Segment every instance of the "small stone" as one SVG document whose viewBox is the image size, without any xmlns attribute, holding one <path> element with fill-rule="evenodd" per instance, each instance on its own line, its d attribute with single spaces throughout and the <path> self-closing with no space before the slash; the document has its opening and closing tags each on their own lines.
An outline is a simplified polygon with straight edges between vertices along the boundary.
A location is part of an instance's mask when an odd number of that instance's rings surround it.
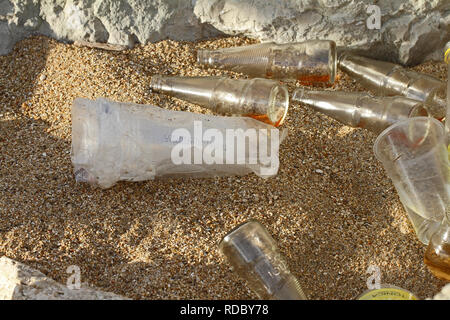
<svg viewBox="0 0 450 320">
<path fill-rule="evenodd" d="M 46 79 L 46 75 L 44 74 L 42 74 L 39 78 L 40 81 L 44 81 Z"/>
<path fill-rule="evenodd" d="M 319 169 L 316 169 L 315 172 L 319 174 L 323 174 L 324 173 L 323 170 Z"/>
</svg>

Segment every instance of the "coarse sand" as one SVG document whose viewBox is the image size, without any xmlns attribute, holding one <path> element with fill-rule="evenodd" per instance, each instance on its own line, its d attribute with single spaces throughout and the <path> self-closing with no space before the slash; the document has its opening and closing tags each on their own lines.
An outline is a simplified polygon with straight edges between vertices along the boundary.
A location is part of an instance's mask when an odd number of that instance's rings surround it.
<svg viewBox="0 0 450 320">
<path fill-rule="evenodd" d="M 65 44 L 43 37 L 34 37 L 22 40 L 8 56 L 0 56 L 0 253 L 36 268 L 64 284 L 70 275 L 66 271 L 70 265 L 81 267 L 81 280 L 101 289 L 137 299 L 256 299 L 242 279 L 235 275 L 218 251 L 218 243 L 227 231 L 250 218 L 258 219 L 275 238 L 293 273 L 310 299 L 353 299 L 367 289 L 368 267 L 373 264 L 381 269 L 381 282 L 404 287 L 424 299 L 436 294 L 445 283 L 432 276 L 423 263 L 424 246 L 417 239 L 391 182 L 371 150 L 376 136 L 368 131 L 347 127 L 328 117 L 314 112 L 301 105 L 292 103 L 284 126 L 290 132 L 280 148 L 280 168 L 277 176 L 266 180 L 253 175 L 210 179 L 170 179 L 135 183 L 121 182 L 106 191 L 75 182 L 70 157 L 71 135 L 71 104 L 75 97 L 106 97 L 114 100 L 156 105 L 167 109 L 209 113 L 206 109 L 147 90 L 152 74 L 191 76 L 223 75 L 233 77 L 244 77 L 236 73 L 198 67 L 195 61 L 196 49 L 228 47 L 256 43 L 246 38 L 233 37 L 192 43 L 169 41 L 141 45 L 129 50 L 114 52 Z M 445 79 L 447 66 L 439 62 L 431 62 L 412 68 Z M 332 90 L 360 91 L 365 89 L 339 71 L 339 80 Z"/>
</svg>

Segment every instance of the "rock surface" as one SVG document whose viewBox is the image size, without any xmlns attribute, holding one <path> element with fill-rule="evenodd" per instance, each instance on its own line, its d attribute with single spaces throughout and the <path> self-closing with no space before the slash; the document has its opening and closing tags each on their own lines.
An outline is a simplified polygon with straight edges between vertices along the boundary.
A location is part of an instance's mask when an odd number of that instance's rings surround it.
<svg viewBox="0 0 450 320">
<path fill-rule="evenodd" d="M 446 284 L 442 289 L 441 292 L 440 292 L 433 297 L 434 300 L 450 300 L 450 284 Z"/>
<path fill-rule="evenodd" d="M 217 36 L 222 34 L 209 25 L 200 23 L 193 13 L 195 1 L 177 0 L 60 0 L 0 0 L 0 54 L 6 54 L 11 50 L 14 43 L 30 34 L 41 34 L 65 41 L 86 40 L 94 42 L 106 42 L 113 44 L 132 46 L 136 43 L 154 42 L 168 38 L 175 40 L 194 40 Z"/>
<path fill-rule="evenodd" d="M 59 283 L 47 277 L 41 272 L 26 265 L 5 257 L 0 257 L 0 300 L 117 300 L 128 299 L 121 296 L 111 293 L 99 291 L 82 285 L 80 289 L 70 289 L 66 286 Z"/>
<path fill-rule="evenodd" d="M 371 0 L 296 0 L 277 1 L 255 0 L 251 1 L 233 0 L 197 0 L 194 12 L 199 17 L 201 22 L 209 23 L 219 30 L 227 34 L 241 34 L 264 41 L 274 40 L 278 42 L 301 41 L 312 39 L 330 39 L 336 41 L 338 46 L 350 47 L 375 58 L 386 59 L 405 64 L 415 64 L 428 59 L 437 59 L 442 60 L 444 44 L 450 40 L 450 0 L 420 0 L 416 1 L 392 0 L 384 0 L 376 1 L 380 14 L 380 30 L 374 23 L 377 8 L 369 7 L 375 2 Z"/>
<path fill-rule="evenodd" d="M 410 65 L 432 59 L 442 60 L 442 50 L 445 43 L 450 40 L 450 0 L 419 0 L 415 1 L 393 0 L 380 0 L 373 6 L 374 0 L 291 0 L 277 1 L 255 0 L 53 0 L 0 0 L 0 54 L 7 54 L 17 41 L 31 34 L 39 33 L 65 41 L 83 40 L 131 46 L 137 43 L 153 42 L 168 38 L 175 40 L 195 40 L 227 34 L 232 35 L 240 34 L 265 41 L 285 42 L 312 39 L 334 39 L 340 47 L 348 47 L 373 57 Z"/>
</svg>

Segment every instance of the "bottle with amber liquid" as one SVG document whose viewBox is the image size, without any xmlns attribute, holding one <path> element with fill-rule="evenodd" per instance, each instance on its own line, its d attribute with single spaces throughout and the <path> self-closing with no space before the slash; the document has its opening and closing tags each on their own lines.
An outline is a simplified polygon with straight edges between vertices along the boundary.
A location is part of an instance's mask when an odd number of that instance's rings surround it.
<svg viewBox="0 0 450 320">
<path fill-rule="evenodd" d="M 184 77 L 153 75 L 150 83 L 150 87 L 153 91 L 162 92 L 171 96 L 193 103 L 197 104 L 219 114 L 226 115 L 230 114 L 250 117 L 277 127 L 283 123 L 287 114 L 289 103 L 289 96 L 287 87 L 274 80 L 258 78 L 250 79 L 230 79 L 223 77 Z"/>
<path fill-rule="evenodd" d="M 297 80 L 304 84 L 324 83 L 329 85 L 333 84 L 335 80 L 337 63 L 335 42 L 330 40 L 308 40 L 310 41 L 280 44 L 272 42 L 256 44 L 245 46 L 226 48 L 215 50 L 199 50 L 197 53 L 197 60 L 198 64 L 208 67 L 223 69 L 246 74 L 252 77 L 257 77 L 286 80 Z"/>
<path fill-rule="evenodd" d="M 424 261 L 431 273 L 438 278 L 446 281 L 450 281 L 450 232 L 449 215 L 447 211 L 447 215 L 441 226 L 431 238 L 428 246 L 424 256 Z"/>
<path fill-rule="evenodd" d="M 424 262 L 435 276 L 446 281 L 450 281 L 450 208 L 448 206 L 444 220 L 440 227 L 431 238 L 424 257 Z M 445 123 L 447 138 L 447 146 L 449 146 L 450 138 L 449 140 L 450 117 L 450 82 L 447 78 L 447 114 Z M 449 65 L 448 74 L 450 78 L 450 42 L 449 41 L 445 47 L 444 61 Z M 448 170 L 447 175 L 450 175 L 450 170 Z"/>
</svg>

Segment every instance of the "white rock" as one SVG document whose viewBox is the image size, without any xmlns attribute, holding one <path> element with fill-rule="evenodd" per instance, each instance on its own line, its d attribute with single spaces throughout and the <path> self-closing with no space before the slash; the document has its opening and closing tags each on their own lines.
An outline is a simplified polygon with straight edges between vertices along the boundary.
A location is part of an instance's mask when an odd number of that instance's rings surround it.
<svg viewBox="0 0 450 320">
<path fill-rule="evenodd" d="M 31 34 L 41 34 L 65 41 L 87 40 L 93 42 L 106 42 L 112 44 L 132 46 L 136 43 L 145 43 L 149 41 L 157 41 L 169 38 L 175 40 L 194 40 L 211 37 L 215 37 L 223 33 L 214 29 L 211 25 L 201 24 L 193 12 L 195 1 L 176 0 L 41 0 L 0 0 L 0 54 L 7 54 L 16 42 Z"/>
<path fill-rule="evenodd" d="M 436 294 L 433 298 L 433 300 L 450 300 L 450 284 L 446 284 L 442 289 L 440 293 Z"/>
<path fill-rule="evenodd" d="M 450 40 L 450 0 L 418 0 L 414 1 L 394 0 L 381 0 L 376 2 L 381 14 L 380 29 L 368 29 L 375 11 L 370 11 L 374 0 L 288 0 L 278 1 L 256 0 L 56 0 L 0 0 L 0 54 L 7 54 L 16 42 L 31 34 L 43 34 L 64 41 L 72 41 L 81 40 L 131 46 L 138 42 L 143 43 L 157 41 L 168 38 L 175 40 L 196 40 L 226 34 L 234 35 L 239 34 L 266 41 L 286 42 L 313 39 L 330 39 L 336 41 L 339 47 L 346 47 L 374 58 L 384 59 L 405 64 L 413 64 L 432 59 L 442 60 L 442 50 L 445 43 Z"/>
<path fill-rule="evenodd" d="M 264 41 L 286 42 L 313 39 L 327 39 L 334 40 L 338 46 L 350 48 L 374 58 L 391 60 L 405 64 L 415 64 L 428 59 L 443 59 L 443 47 L 450 38 L 450 0 L 419 0 L 415 1 L 393 0 L 381 0 L 376 2 L 381 14 L 381 29 L 369 29 L 367 21 L 373 14 L 369 7 L 374 4 L 374 0 L 290 0 L 278 1 L 256 0 L 252 1 L 234 0 L 197 0 L 194 11 L 202 23 L 209 23 L 219 30 L 227 34 L 241 34 Z"/>
<path fill-rule="evenodd" d="M 84 285 L 79 289 L 70 289 L 66 286 L 59 283 L 47 277 L 41 272 L 26 265 L 5 257 L 0 257 L 0 300 L 121 300 L 126 298 L 112 293 L 99 291 L 91 287 Z"/>
</svg>

